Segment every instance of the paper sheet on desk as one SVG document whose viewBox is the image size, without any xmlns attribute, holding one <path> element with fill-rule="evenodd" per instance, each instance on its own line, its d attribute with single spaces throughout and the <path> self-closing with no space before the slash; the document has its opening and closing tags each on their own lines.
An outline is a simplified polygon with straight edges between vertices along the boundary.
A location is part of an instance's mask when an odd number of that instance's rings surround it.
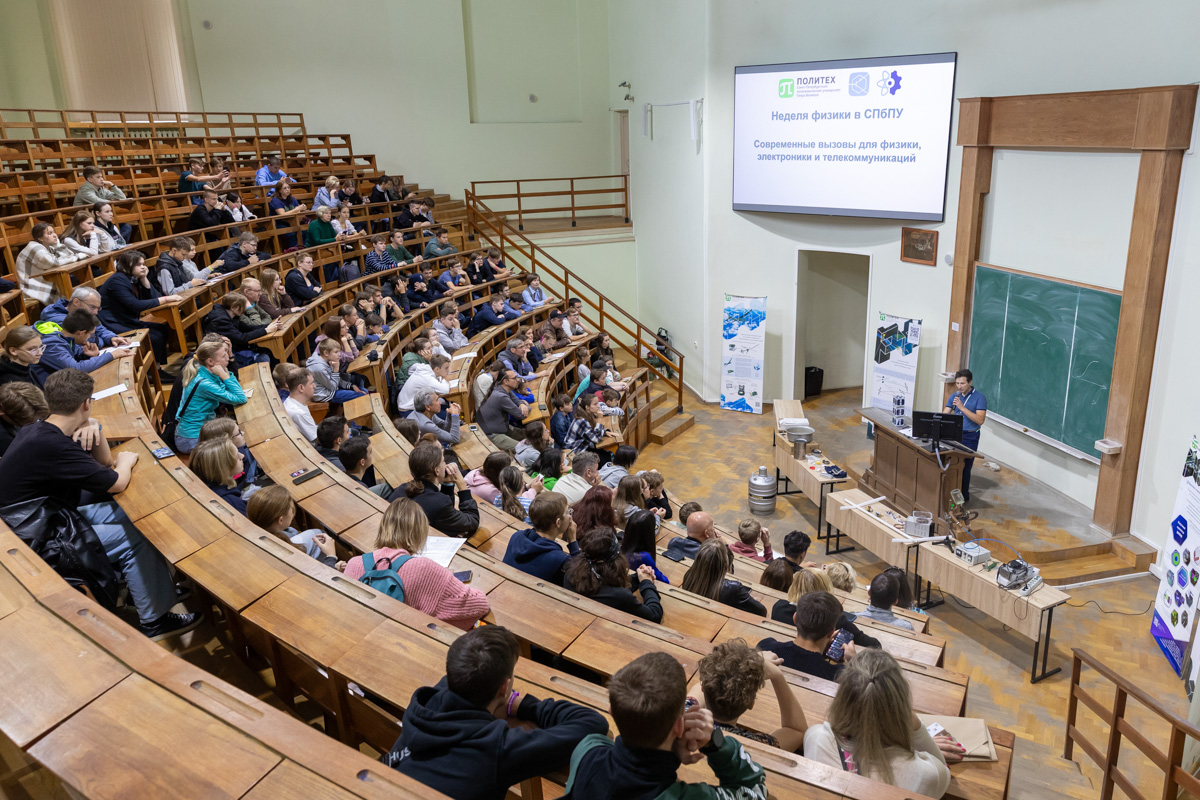
<svg viewBox="0 0 1200 800">
<path fill-rule="evenodd" d="M 451 360 L 455 361 L 477 357 L 478 353 L 476 352 L 468 352 L 453 356 Z"/>
<path fill-rule="evenodd" d="M 140 344 L 137 343 L 130 343 L 132 344 L 117 346 L 112 346 L 104 348 L 99 351 L 101 353 L 111 353 L 115 355 L 119 352 L 123 352 L 129 350 L 136 350 Z"/>
<path fill-rule="evenodd" d="M 462 538 L 437 536 L 431 536 L 427 538 L 425 547 L 416 555 L 429 558 L 449 570 L 452 559 L 467 540 Z"/>
<path fill-rule="evenodd" d="M 563 358 L 565 354 L 560 352 L 561 353 L 554 353 L 546 355 L 541 361 L 546 362 L 552 361 Z"/>
<path fill-rule="evenodd" d="M 783 418 L 778 422 L 781 429 L 797 426 L 808 426 L 809 422 L 807 418 Z"/>
<path fill-rule="evenodd" d="M 110 396 L 115 395 L 127 390 L 127 385 L 123 382 L 118 385 L 101 390 L 94 393 L 91 398 L 93 402 L 103 399 Z"/>
<path fill-rule="evenodd" d="M 457 388 L 459 384 L 459 379 L 454 379 L 449 381 L 449 385 L 452 390 Z"/>
</svg>

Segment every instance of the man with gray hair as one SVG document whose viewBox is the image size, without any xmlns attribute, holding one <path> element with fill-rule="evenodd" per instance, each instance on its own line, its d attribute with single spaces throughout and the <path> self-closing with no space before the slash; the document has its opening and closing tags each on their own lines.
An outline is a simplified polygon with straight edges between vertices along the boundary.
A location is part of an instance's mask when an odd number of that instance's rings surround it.
<svg viewBox="0 0 1200 800">
<path fill-rule="evenodd" d="M 551 491 L 564 495 L 572 505 L 582 499 L 585 494 L 593 487 L 603 485 L 599 475 L 599 459 L 596 454 L 585 451 L 579 453 L 574 456 L 571 467 L 571 472 L 563 475 L 555 484 Z"/>
<path fill-rule="evenodd" d="M 414 409 L 408 416 L 417 423 L 420 436 L 431 432 L 444 447 L 460 443 L 460 405 L 451 402 L 442 420 L 437 417 L 442 408 L 443 399 L 437 392 L 426 391 L 417 394 L 413 399 Z"/>
<path fill-rule="evenodd" d="M 40 320 L 34 327 L 44 336 L 57 331 L 69 312 L 78 309 L 83 309 L 98 317 L 101 307 L 101 296 L 97 290 L 87 287 L 76 287 L 69 298 L 60 298 L 54 303 L 44 308 L 40 316 Z M 98 322 L 95 332 L 89 341 L 94 342 L 100 347 L 118 346 L 127 344 L 131 341 L 128 337 L 119 336 L 104 326 L 102 322 Z"/>
<path fill-rule="evenodd" d="M 221 256 L 223 266 L 219 269 L 223 273 L 229 273 L 250 265 L 258 263 L 259 259 L 257 255 L 258 238 L 254 233 L 247 232 L 240 234 L 237 242 L 231 245 Z"/>
<path fill-rule="evenodd" d="M 246 298 L 248 302 L 245 312 L 238 319 L 251 327 L 265 326 L 272 322 L 272 317 L 260 307 L 259 302 L 262 295 L 262 288 L 259 280 L 252 277 L 244 277 L 241 283 L 240 291 Z"/>
</svg>

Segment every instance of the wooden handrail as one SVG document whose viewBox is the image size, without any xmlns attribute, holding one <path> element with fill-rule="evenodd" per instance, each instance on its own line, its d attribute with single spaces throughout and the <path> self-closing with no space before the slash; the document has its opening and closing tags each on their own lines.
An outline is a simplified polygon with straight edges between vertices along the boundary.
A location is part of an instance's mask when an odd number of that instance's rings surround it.
<svg viewBox="0 0 1200 800">
<path fill-rule="evenodd" d="M 129 130 L 203 130 L 207 136 L 214 129 L 228 132 L 220 135 L 248 135 L 248 130 L 258 134 L 264 130 L 290 134 L 297 133 L 304 135 L 306 131 L 303 113 L 123 111 L 113 110 L 13 109 L 0 109 L 0 138 L 52 138 L 41 136 L 41 130 L 60 131 L 69 137 L 72 131 L 82 130 L 107 131 L 121 131 L 127 136 Z"/>
<path fill-rule="evenodd" d="M 569 213 L 573 227 L 577 227 L 577 221 L 582 212 L 622 210 L 625 224 L 630 223 L 628 180 L 627 175 L 600 175 L 550 178 L 472 181 L 470 193 L 481 201 L 491 202 L 494 212 L 503 215 L 515 213 L 517 217 L 517 230 L 524 230 L 525 217 L 535 215 L 558 215 Z M 619 202 L 582 204 L 576 198 L 603 194 L 619 196 Z M 522 185 L 566 182 L 569 188 L 526 191 Z M 611 181 L 618 185 L 595 188 L 579 188 L 576 182 Z M 530 201 L 545 198 L 562 198 L 557 204 L 530 206 Z M 511 191 L 496 191 L 486 194 L 480 192 L 478 187 L 497 186 L 512 187 Z M 496 201 L 516 201 L 506 208 L 499 207 Z"/>
<path fill-rule="evenodd" d="M 1083 650 L 1074 647 L 1066 726 L 1064 758 L 1072 759 L 1076 743 L 1103 772 L 1100 797 L 1111 798 L 1116 787 L 1120 787 L 1129 797 L 1145 797 L 1119 768 L 1122 741 L 1128 741 L 1142 753 L 1146 761 L 1156 766 L 1165 773 L 1161 798 L 1175 798 L 1181 788 L 1195 796 L 1200 796 L 1200 780 L 1182 768 L 1183 748 L 1187 736 L 1200 742 L 1200 728 L 1170 711 L 1131 680 L 1122 676 Z M 1164 753 L 1133 725 L 1126 713 L 1129 698 L 1134 699 L 1169 725 L 1171 729 L 1168 747 Z M 1114 686 L 1113 704 L 1108 708 L 1092 693 L 1082 688 L 1080 681 L 1083 664 L 1093 669 Z M 1088 740 L 1076 724 L 1080 700 L 1107 728 L 1107 740 L 1103 746 Z"/>
<path fill-rule="evenodd" d="M 519 253 L 528 263 L 528 267 L 513 262 L 512 266 L 527 271 L 535 271 L 561 286 L 563 298 L 579 296 L 584 306 L 584 318 L 600 331 L 612 332 L 614 327 L 633 339 L 632 346 L 615 335 L 612 340 L 633 356 L 637 364 L 673 388 L 677 399 L 676 406 L 679 413 L 683 412 L 683 385 L 682 374 L 684 355 L 633 316 L 607 298 L 599 291 L 513 227 L 511 222 L 491 209 L 473 190 L 466 190 L 467 222 L 477 235 L 502 250 Z M 664 353 L 676 371 L 674 375 L 660 371 L 645 358 L 642 350 L 649 347 Z M 582 288 L 595 295 L 596 301 L 584 294 Z M 595 316 L 586 313 L 589 306 L 595 312 Z"/>
</svg>

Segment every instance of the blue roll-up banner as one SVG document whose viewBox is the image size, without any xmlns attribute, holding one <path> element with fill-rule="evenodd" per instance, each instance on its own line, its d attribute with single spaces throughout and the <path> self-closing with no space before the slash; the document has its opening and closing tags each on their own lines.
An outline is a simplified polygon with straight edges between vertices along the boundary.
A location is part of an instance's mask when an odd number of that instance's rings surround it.
<svg viewBox="0 0 1200 800">
<path fill-rule="evenodd" d="M 765 321 L 766 297 L 749 297 L 726 294 L 724 298 L 723 335 L 720 363 L 721 408 L 757 414 L 762 414 L 763 373 L 765 342 Z"/>
</svg>

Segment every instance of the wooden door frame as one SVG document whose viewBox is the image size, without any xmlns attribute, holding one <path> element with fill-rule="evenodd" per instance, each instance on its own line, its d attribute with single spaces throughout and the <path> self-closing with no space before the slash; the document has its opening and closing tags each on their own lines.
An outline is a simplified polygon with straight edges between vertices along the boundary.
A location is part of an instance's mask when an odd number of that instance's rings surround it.
<svg viewBox="0 0 1200 800">
<path fill-rule="evenodd" d="M 945 368 L 952 372 L 965 367 L 975 266 L 980 254 L 984 196 L 989 192 L 994 150 L 1012 148 L 1139 152 L 1140 158 L 1104 437 L 1122 445 L 1118 454 L 1102 455 L 1092 522 L 1116 537 L 1129 534 L 1145 420 L 1183 156 L 1190 145 L 1197 98 L 1196 84 L 1109 91 L 960 99 L 957 143 L 963 151 Z"/>
</svg>

